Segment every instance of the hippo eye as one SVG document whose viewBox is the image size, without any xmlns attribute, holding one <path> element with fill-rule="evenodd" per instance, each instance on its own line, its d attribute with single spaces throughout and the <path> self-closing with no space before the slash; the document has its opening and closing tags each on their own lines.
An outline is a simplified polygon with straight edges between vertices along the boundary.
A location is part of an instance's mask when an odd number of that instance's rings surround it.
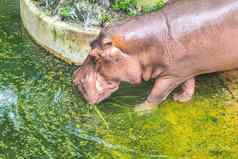
<svg viewBox="0 0 238 159">
<path fill-rule="evenodd" d="M 104 48 L 108 48 L 106 47 L 112 46 L 112 40 L 109 38 L 104 38 L 102 42 L 103 49 Z"/>
<path fill-rule="evenodd" d="M 108 42 L 103 44 L 103 49 L 106 49 L 112 46 L 112 42 Z"/>
</svg>

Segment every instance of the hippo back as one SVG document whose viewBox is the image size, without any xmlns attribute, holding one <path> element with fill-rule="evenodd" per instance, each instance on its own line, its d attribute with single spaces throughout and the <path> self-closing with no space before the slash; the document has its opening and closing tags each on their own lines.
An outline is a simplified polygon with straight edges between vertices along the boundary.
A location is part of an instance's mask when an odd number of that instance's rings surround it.
<svg viewBox="0 0 238 159">
<path fill-rule="evenodd" d="M 171 39 L 166 44 L 166 48 L 170 48 L 166 51 L 170 53 L 176 66 L 171 66 L 171 70 L 176 73 L 179 69 L 185 72 L 178 71 L 182 74 L 197 74 L 206 73 L 229 70 L 231 69 L 238 68 L 238 51 L 238 0 L 233 0 L 182 0 L 166 7 L 162 10 L 167 20 L 168 33 Z M 190 67 L 191 69 L 185 69 Z"/>
</svg>

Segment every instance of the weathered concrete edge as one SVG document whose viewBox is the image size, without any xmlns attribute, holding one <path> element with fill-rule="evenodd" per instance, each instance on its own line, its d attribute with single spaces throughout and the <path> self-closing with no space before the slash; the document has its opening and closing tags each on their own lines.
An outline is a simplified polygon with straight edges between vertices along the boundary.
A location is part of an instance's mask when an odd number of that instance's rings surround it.
<svg viewBox="0 0 238 159">
<path fill-rule="evenodd" d="M 34 40 L 40 45 L 45 48 L 51 53 L 52 53 L 57 57 L 69 63 L 72 63 L 78 65 L 82 64 L 88 54 L 90 48 L 89 43 L 97 36 L 99 32 L 99 28 L 91 28 L 87 31 L 79 25 L 75 24 L 68 24 L 60 21 L 55 17 L 50 17 L 46 15 L 38 8 L 33 4 L 31 0 L 20 0 L 20 12 L 23 24 L 26 29 Z"/>
</svg>

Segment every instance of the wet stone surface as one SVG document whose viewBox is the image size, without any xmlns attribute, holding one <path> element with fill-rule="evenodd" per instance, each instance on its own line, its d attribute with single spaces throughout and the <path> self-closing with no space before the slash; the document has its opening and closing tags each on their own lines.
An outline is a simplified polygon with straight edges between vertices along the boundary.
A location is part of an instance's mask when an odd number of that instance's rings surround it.
<svg viewBox="0 0 238 159">
<path fill-rule="evenodd" d="M 186 158 L 236 159 L 238 155 L 238 113 L 237 104 L 229 102 L 231 98 L 229 92 L 216 74 L 199 77 L 196 94 L 193 101 L 184 104 L 173 102 L 170 98 L 164 103 L 154 113 L 143 116 L 139 116 L 133 112 L 134 105 L 144 100 L 153 82 L 144 83 L 137 88 L 126 84 L 108 100 L 94 108 L 89 108 L 82 98 L 72 86 L 71 77 L 75 66 L 68 65 L 50 55 L 43 49 L 33 43 L 22 27 L 19 15 L 18 0 L 6 1 L 0 0 L 0 122 L 0 159 L 15 159 L 34 158 L 41 159 L 56 158 L 73 159 L 77 158 L 88 159 L 129 159 L 134 158 L 138 159 L 165 158 L 171 159 Z"/>
</svg>

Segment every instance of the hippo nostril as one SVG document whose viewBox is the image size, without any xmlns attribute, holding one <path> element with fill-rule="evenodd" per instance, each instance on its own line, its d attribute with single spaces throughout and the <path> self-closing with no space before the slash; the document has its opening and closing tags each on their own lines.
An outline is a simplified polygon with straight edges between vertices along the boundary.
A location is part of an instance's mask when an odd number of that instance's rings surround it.
<svg viewBox="0 0 238 159">
<path fill-rule="evenodd" d="M 111 89 L 116 88 L 118 86 L 118 82 L 110 81 L 108 83 L 108 88 Z"/>
<path fill-rule="evenodd" d="M 84 85 L 80 82 L 79 81 L 78 87 L 82 93 L 82 94 L 86 95 L 86 90 Z"/>
</svg>

